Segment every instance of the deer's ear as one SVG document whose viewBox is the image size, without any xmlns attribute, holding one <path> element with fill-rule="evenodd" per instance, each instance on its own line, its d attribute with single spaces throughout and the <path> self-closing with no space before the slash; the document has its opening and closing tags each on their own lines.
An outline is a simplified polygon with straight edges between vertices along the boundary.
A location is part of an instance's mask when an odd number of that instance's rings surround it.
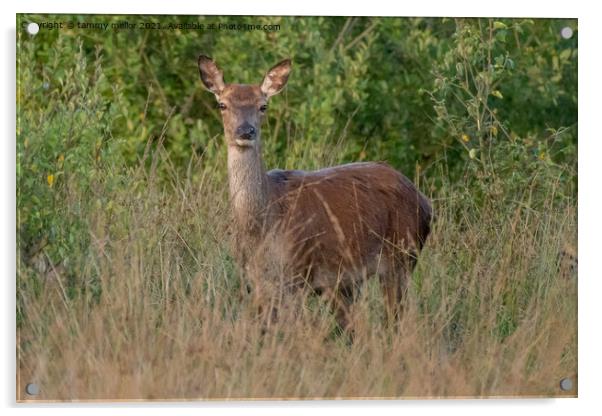
<svg viewBox="0 0 602 416">
<path fill-rule="evenodd" d="M 216 95 L 220 94 L 224 88 L 225 85 L 222 72 L 217 66 L 212 59 L 204 55 L 200 55 L 198 59 L 198 63 L 200 74 L 201 79 L 205 87 Z"/>
<path fill-rule="evenodd" d="M 291 59 L 286 59 L 277 64 L 267 72 L 261 85 L 261 90 L 268 98 L 280 92 L 286 85 L 292 66 Z"/>
</svg>

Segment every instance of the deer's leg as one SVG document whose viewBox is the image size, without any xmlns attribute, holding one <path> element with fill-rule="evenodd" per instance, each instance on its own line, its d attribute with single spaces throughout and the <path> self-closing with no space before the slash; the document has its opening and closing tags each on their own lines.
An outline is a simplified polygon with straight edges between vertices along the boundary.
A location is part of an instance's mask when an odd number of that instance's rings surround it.
<svg viewBox="0 0 602 416">
<path fill-rule="evenodd" d="M 389 263 L 391 267 L 379 274 L 380 283 L 384 298 L 385 304 L 386 319 L 388 324 L 398 323 L 401 318 L 403 313 L 403 300 L 407 287 L 410 276 L 410 267 L 411 259 L 403 259 L 395 258 Z"/>
<path fill-rule="evenodd" d="M 398 321 L 401 317 L 403 310 L 402 304 L 404 288 L 401 279 L 396 276 L 387 275 L 380 275 L 380 281 L 385 303 L 385 310 L 387 323 L 393 323 Z"/>
<path fill-rule="evenodd" d="M 328 300 L 331 310 L 335 317 L 336 322 L 343 331 L 352 332 L 351 311 L 351 305 L 353 304 L 354 300 L 353 288 L 349 287 L 336 287 L 323 290 L 322 295 Z"/>
</svg>

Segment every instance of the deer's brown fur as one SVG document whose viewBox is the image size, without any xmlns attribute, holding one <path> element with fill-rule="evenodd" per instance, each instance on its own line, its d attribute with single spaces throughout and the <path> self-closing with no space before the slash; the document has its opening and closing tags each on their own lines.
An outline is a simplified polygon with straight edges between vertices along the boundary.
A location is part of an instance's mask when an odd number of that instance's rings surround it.
<svg viewBox="0 0 602 416">
<path fill-rule="evenodd" d="M 267 303 L 264 293 L 281 294 L 307 288 L 330 298 L 342 326 L 348 325 L 348 307 L 353 299 L 349 296 L 367 277 L 376 276 L 380 279 L 390 316 L 398 315 L 404 291 L 418 254 L 429 235 L 432 212 L 430 203 L 405 176 L 384 163 L 353 163 L 309 172 L 293 170 L 273 170 L 266 172 L 262 163 L 260 128 L 268 98 L 284 88 L 291 66 L 287 59 L 269 70 L 261 85 L 224 84 L 221 72 L 209 57 L 200 56 L 199 63 L 202 81 L 216 96 L 221 107 L 228 152 L 229 187 L 237 236 L 234 254 L 250 279 L 261 302 Z"/>
</svg>

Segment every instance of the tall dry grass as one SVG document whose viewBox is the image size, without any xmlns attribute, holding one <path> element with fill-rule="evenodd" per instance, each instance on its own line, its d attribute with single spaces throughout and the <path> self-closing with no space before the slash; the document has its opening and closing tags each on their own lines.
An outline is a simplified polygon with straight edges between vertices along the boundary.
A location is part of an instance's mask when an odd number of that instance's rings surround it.
<svg viewBox="0 0 602 416">
<path fill-rule="evenodd" d="M 558 204 L 551 194 L 537 210 L 521 199 L 510 205 L 495 197 L 474 208 L 468 188 L 450 185 L 435 198 L 437 220 L 409 287 L 404 314 L 398 329 L 384 326 L 382 298 L 377 285 L 369 282 L 353 310 L 354 342 L 336 330 L 333 316 L 319 298 L 296 299 L 299 307 L 290 309 L 264 334 L 244 287 L 244 277 L 239 274 L 229 254 L 230 234 L 224 166 L 218 159 L 211 165 L 203 158 L 192 157 L 187 174 L 177 174 L 165 153 L 156 152 L 150 169 L 132 170 L 127 187 L 106 196 L 113 204 L 82 213 L 90 226 L 91 243 L 75 285 L 59 266 L 42 275 L 32 265 L 20 263 L 18 275 L 23 319 L 18 330 L 18 400 L 357 398 L 524 396 L 576 396 L 576 388 L 566 393 L 559 389 L 560 378 L 577 378 L 577 277 L 559 253 L 576 243 L 576 207 L 571 203 Z M 36 397 L 26 396 L 23 388 L 32 381 L 39 384 L 42 392 Z M 159 181 L 152 169 L 164 166 L 171 180 Z M 68 292 L 72 286 L 81 288 L 76 294 Z M 203 172 L 194 181 L 192 172 Z"/>
</svg>

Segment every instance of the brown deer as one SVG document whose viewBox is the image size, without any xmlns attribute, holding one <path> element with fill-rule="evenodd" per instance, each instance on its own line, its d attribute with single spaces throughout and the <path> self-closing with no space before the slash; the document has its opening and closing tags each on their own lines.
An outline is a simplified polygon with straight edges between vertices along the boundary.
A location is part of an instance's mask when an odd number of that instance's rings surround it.
<svg viewBox="0 0 602 416">
<path fill-rule="evenodd" d="M 227 148 L 229 187 L 236 238 L 235 256 L 251 283 L 259 303 L 268 306 L 272 317 L 284 295 L 304 288 L 328 298 L 339 323 L 345 329 L 349 323 L 349 307 L 353 301 L 353 294 L 365 279 L 375 275 L 379 278 L 384 295 L 388 319 L 400 316 L 402 298 L 417 257 L 429 233 L 432 211 L 429 200 L 419 192 L 408 178 L 384 163 L 353 163 L 312 171 L 288 170 L 265 170 L 261 152 L 261 123 L 267 110 L 269 98 L 283 90 L 291 70 L 291 60 L 283 60 L 268 71 L 260 85 L 226 84 L 222 72 L 210 57 L 200 55 L 198 62 L 202 83 L 217 99 L 222 116 Z"/>
</svg>

